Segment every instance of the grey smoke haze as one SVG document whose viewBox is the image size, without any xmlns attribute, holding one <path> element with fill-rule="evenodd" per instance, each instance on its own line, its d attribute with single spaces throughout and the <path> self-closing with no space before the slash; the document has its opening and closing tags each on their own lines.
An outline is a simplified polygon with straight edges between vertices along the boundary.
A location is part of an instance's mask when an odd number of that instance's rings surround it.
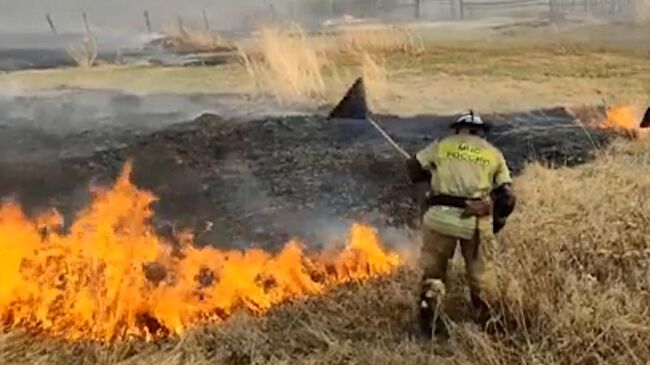
<svg viewBox="0 0 650 365">
<path fill-rule="evenodd" d="M 251 103 L 241 96 L 230 94 L 214 94 L 192 95 L 170 94 L 136 95 L 106 90 L 69 90 L 34 93 L 24 93 L 20 91 L 20 85 L 16 85 L 16 90 L 0 90 L 0 161 L 7 160 L 88 155 L 99 149 L 116 147 L 138 135 L 151 133 L 178 123 L 189 121 L 204 113 L 215 113 L 227 119 L 243 121 L 270 116 L 302 114 L 306 111 L 277 106 L 272 100 L 261 100 L 256 103 Z"/>
<path fill-rule="evenodd" d="M 147 10 L 150 14 L 153 27 L 158 29 L 162 26 L 176 24 L 177 15 L 182 16 L 185 23 L 203 26 L 202 10 L 207 11 L 212 27 L 216 29 L 238 28 L 244 16 L 256 10 L 260 11 L 270 9 L 272 3 L 278 12 L 287 11 L 289 0 L 135 0 L 0 0 L 0 33 L 14 32 L 50 32 L 44 15 L 49 12 L 60 32 L 79 32 L 84 30 L 81 13 L 85 11 L 93 28 L 97 31 L 114 32 L 129 32 L 146 30 L 142 11 Z"/>
</svg>

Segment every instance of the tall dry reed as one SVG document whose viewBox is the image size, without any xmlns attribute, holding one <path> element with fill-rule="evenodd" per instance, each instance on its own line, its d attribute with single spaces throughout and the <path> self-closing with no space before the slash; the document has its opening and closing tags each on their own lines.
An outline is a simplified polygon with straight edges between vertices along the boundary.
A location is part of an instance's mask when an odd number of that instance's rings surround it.
<svg viewBox="0 0 650 365">
<path fill-rule="evenodd" d="M 406 38 L 396 36 L 383 38 L 380 33 L 347 35 L 342 34 L 331 37 L 308 35 L 298 24 L 287 27 L 262 27 L 258 37 L 249 45 L 239 47 L 239 53 L 242 63 L 258 90 L 272 94 L 279 100 L 285 102 L 317 102 L 331 99 L 329 91 L 335 89 L 343 91 L 354 78 L 363 75 L 371 102 L 378 103 L 386 97 L 390 88 L 386 59 L 391 52 L 416 51 L 408 43 L 402 43 Z M 385 34 L 393 34 L 392 30 Z"/>
<path fill-rule="evenodd" d="M 94 66 L 98 55 L 97 45 L 95 37 L 91 34 L 87 34 L 84 38 L 82 43 L 79 45 L 70 44 L 66 45 L 66 51 L 70 58 L 74 60 L 75 63 L 78 67 L 87 68 Z"/>
<path fill-rule="evenodd" d="M 163 28 L 163 32 L 166 38 L 165 42 L 166 46 L 177 51 L 190 52 L 207 52 L 230 51 L 234 50 L 234 45 L 230 41 L 219 34 L 211 31 L 197 28 L 173 26 L 168 26 Z"/>
<path fill-rule="evenodd" d="M 254 42 L 252 48 L 246 49 L 240 48 L 239 53 L 245 68 L 258 87 L 270 92 L 279 100 L 285 102 L 302 102 L 322 99 L 326 90 L 324 70 L 332 65 L 325 54 L 316 47 L 300 26 L 293 25 L 287 28 L 263 27 L 260 31 L 259 36 Z"/>
</svg>

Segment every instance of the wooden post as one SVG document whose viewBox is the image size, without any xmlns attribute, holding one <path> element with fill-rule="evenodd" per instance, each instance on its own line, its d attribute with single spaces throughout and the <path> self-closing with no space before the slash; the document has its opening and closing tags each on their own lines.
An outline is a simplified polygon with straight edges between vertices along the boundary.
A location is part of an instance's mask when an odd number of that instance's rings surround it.
<svg viewBox="0 0 650 365">
<path fill-rule="evenodd" d="M 464 0 L 459 0 L 459 17 L 462 21 L 464 18 Z"/>
<path fill-rule="evenodd" d="M 150 20 L 149 12 L 146 10 L 145 9 L 143 13 L 145 20 L 145 22 L 147 30 L 150 33 L 152 33 L 152 28 Z"/>
<path fill-rule="evenodd" d="M 90 32 L 91 34 L 86 12 L 83 12 L 82 15 L 86 31 L 89 35 Z"/>
<path fill-rule="evenodd" d="M 185 33 L 182 17 L 179 14 L 177 17 L 178 26 L 180 34 L 181 33 Z"/>
<path fill-rule="evenodd" d="M 414 2 L 415 8 L 415 17 L 416 19 L 420 19 L 421 17 L 421 0 L 415 0 L 415 4 Z"/>
<path fill-rule="evenodd" d="M 47 13 L 46 15 L 46 19 L 53 34 L 58 34 L 58 33 L 55 26 L 50 14 L 51 13 Z"/>
<path fill-rule="evenodd" d="M 551 22 L 555 22 L 556 18 L 556 12 L 555 1 L 553 0 L 548 0 L 549 9 L 549 13 L 551 18 Z"/>
<path fill-rule="evenodd" d="M 202 12 L 203 15 L 204 25 L 205 30 L 208 31 L 210 30 L 210 27 L 208 18 L 206 10 L 204 9 Z"/>
<path fill-rule="evenodd" d="M 332 18 L 334 16 L 335 8 L 334 4 L 334 0 L 329 0 L 328 7 L 329 14 Z"/>
</svg>

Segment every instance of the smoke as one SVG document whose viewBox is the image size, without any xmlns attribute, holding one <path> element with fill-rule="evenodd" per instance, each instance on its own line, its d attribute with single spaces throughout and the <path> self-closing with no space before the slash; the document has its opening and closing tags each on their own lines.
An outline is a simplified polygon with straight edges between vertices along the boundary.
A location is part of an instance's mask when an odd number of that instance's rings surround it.
<svg viewBox="0 0 650 365">
<path fill-rule="evenodd" d="M 46 13 L 50 13 L 59 33 L 78 32 L 83 32 L 85 28 L 81 13 L 86 12 L 90 25 L 97 31 L 115 32 L 124 31 L 146 31 L 143 12 L 148 11 L 154 27 L 159 28 L 164 24 L 175 24 L 179 15 L 188 23 L 204 24 L 202 12 L 206 11 L 215 28 L 229 28 L 237 25 L 244 15 L 264 3 L 259 1 L 251 0 L 229 1 L 195 0 L 190 1 L 176 0 L 141 0 L 137 1 L 123 0 L 102 1 L 98 0 L 60 0 L 49 2 L 45 2 L 41 0 L 0 0 L 0 31 L 35 32 L 50 32 L 45 17 Z"/>
<path fill-rule="evenodd" d="M 131 96 L 107 91 L 67 91 L 42 93 L 34 95 L 5 95 L 0 98 L 0 124 L 5 132 L 1 149 L 3 159 L 11 160 L 28 158 L 32 155 L 37 158 L 50 156 L 73 155 L 87 155 L 99 149 L 113 147 L 131 137 L 161 129 L 173 124 L 192 119 L 204 110 L 204 106 L 185 97 L 169 95 L 155 95 L 144 97 Z"/>
<path fill-rule="evenodd" d="M 252 105 L 246 97 L 230 94 L 159 94 L 137 95 L 108 90 L 72 90 L 26 93 L 15 87 L 0 93 L 0 128 L 3 132 L 0 136 L 0 160 L 23 160 L 35 158 L 82 156 L 104 149 L 117 147 L 140 136 L 167 128 L 175 124 L 187 122 L 204 113 L 218 114 L 225 119 L 253 120 L 270 116 L 287 115 L 301 111 L 284 109 L 270 100 L 262 100 Z"/>
<path fill-rule="evenodd" d="M 60 0 L 54 1 L 32 0 L 0 0 L 0 33 L 10 32 L 49 33 L 50 29 L 45 17 L 49 13 L 59 33 L 76 33 L 85 31 L 82 15 L 85 11 L 91 30 L 102 33 L 134 33 L 147 31 L 143 12 L 148 11 L 153 29 L 159 31 L 164 25 L 176 25 L 180 16 L 184 25 L 204 27 L 203 11 L 207 15 L 211 29 L 218 30 L 240 29 L 247 18 L 261 15 L 278 18 L 299 17 L 306 21 L 310 2 L 291 0 L 241 0 L 237 1 L 191 0 L 140 0 L 136 1 L 126 0 Z"/>
<path fill-rule="evenodd" d="M 416 256 L 419 240 L 417 233 L 406 227 L 394 227 L 386 224 L 384 217 L 377 217 L 370 214 L 345 218 L 335 209 L 324 203 L 309 209 L 291 212 L 284 212 L 275 216 L 279 225 L 283 226 L 303 242 L 308 245 L 310 249 L 325 250 L 335 247 L 340 247 L 347 242 L 349 230 L 352 224 L 360 221 L 371 225 L 376 229 L 385 247 L 400 254 L 407 263 L 412 263 Z"/>
<path fill-rule="evenodd" d="M 256 173 L 257 167 L 254 162 L 245 159 L 236 152 L 223 159 L 218 168 L 220 175 L 215 183 L 215 188 L 229 192 L 221 198 L 226 200 L 216 202 L 227 215 L 235 218 L 250 231 L 242 235 L 234 234 L 233 241 L 224 243 L 240 248 L 250 247 L 252 243 L 260 244 L 269 249 L 277 249 L 288 240 L 297 239 L 311 250 L 325 250 L 344 245 L 347 241 L 350 228 L 354 222 L 359 222 L 370 225 L 376 228 L 385 246 L 399 253 L 402 257 L 411 258 L 416 250 L 418 240 L 408 228 L 388 226 L 386 217 L 379 212 L 346 215 L 350 211 L 318 196 L 314 201 L 301 203 L 295 197 L 291 198 L 273 191 L 278 185 L 270 181 L 264 181 Z M 224 226 L 215 226 L 213 232 L 206 238 L 209 245 L 214 238 L 223 238 L 224 231 L 229 229 Z M 250 237 L 272 239 L 268 242 L 251 242 Z"/>
</svg>

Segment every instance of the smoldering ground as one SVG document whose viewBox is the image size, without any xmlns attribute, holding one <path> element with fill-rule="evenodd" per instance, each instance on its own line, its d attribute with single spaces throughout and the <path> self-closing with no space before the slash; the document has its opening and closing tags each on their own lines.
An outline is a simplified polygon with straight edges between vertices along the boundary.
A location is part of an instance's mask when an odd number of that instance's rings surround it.
<svg viewBox="0 0 650 365">
<path fill-rule="evenodd" d="M 93 92 L 85 96 L 78 94 L 30 105 L 30 98 L 17 99 L 5 127 L 0 195 L 15 197 L 32 214 L 45 207 L 53 207 L 62 211 L 69 222 L 88 201 L 88 184 L 110 184 L 128 159 L 134 162 L 133 180 L 137 186 L 153 191 L 160 199 L 154 203 L 156 225 L 170 231 L 189 229 L 196 233 L 196 243 L 230 247 L 260 246 L 272 250 L 295 236 L 318 245 L 326 243 L 334 227 L 344 227 L 351 221 L 364 221 L 378 227 L 406 227 L 418 222 L 422 187 L 414 187 L 407 181 L 401 157 L 364 121 L 328 121 L 317 115 L 266 117 L 248 121 L 204 114 L 192 122 L 173 123 L 210 107 L 208 96 L 189 99 L 172 96 L 137 97 Z M 574 164 L 588 160 L 594 149 L 605 145 L 613 134 L 599 129 L 588 130 L 560 108 L 515 114 L 485 116 L 496 123 L 491 139 L 503 150 L 514 171 L 518 172 L 525 163 L 532 160 Z M 446 124 L 452 116 L 424 116 L 407 119 L 391 116 L 378 116 L 388 131 L 409 150 L 414 152 L 433 139 L 447 133 Z M 146 111 L 158 109 L 153 116 Z"/>
<path fill-rule="evenodd" d="M 191 121 L 204 112 L 214 112 L 232 120 L 258 118 L 268 115 L 281 115 L 290 114 L 292 110 L 284 110 L 270 100 L 261 99 L 252 107 L 245 96 L 234 94 L 177 94 L 169 93 L 138 95 L 109 90 L 96 89 L 92 90 L 71 89 L 36 92 L 26 92 L 19 87 L 0 92 L 0 127 L 4 131 L 0 136 L 0 161 L 22 162 L 85 156 L 103 150 L 112 149 L 132 143 L 138 138 L 169 127 Z"/>
</svg>

